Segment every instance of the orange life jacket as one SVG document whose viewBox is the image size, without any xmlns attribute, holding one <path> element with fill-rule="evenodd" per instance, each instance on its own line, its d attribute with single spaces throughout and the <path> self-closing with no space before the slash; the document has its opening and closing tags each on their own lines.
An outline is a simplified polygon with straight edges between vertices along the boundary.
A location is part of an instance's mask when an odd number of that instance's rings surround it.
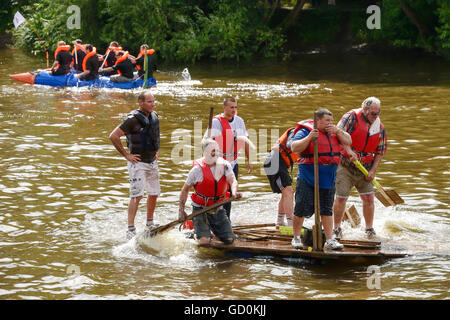
<svg viewBox="0 0 450 320">
<path fill-rule="evenodd" d="M 56 60 L 57 54 L 61 51 L 69 51 L 70 49 L 70 45 L 61 45 L 63 46 L 58 46 L 56 50 L 55 51 L 54 56 Z"/>
<path fill-rule="evenodd" d="M 219 120 L 221 124 L 222 128 L 222 135 L 214 138 L 214 140 L 218 142 L 219 148 L 220 148 L 219 153 L 223 158 L 230 162 L 236 160 L 238 156 L 238 149 L 237 140 L 235 136 L 227 119 L 222 115 L 218 115 L 214 117 Z"/>
<path fill-rule="evenodd" d="M 363 109 L 361 108 L 352 110 L 355 112 L 357 120 L 355 124 L 353 132 L 350 135 L 352 139 L 352 147 L 358 154 L 361 162 L 365 163 L 369 163 L 373 161 L 374 157 L 374 153 L 379 145 L 380 132 L 384 127 L 380 120 L 380 130 L 376 133 L 371 136 L 369 130 L 371 125 L 363 119 Z"/>
<path fill-rule="evenodd" d="M 114 52 L 123 50 L 122 47 L 109 47 L 105 53 L 105 59 L 108 59 L 107 58 L 109 53 L 112 51 L 114 55 Z M 106 60 L 105 63 L 105 67 L 108 67 L 108 61 Z"/>
<path fill-rule="evenodd" d="M 278 145 L 273 147 L 275 148 L 278 147 L 278 150 L 287 167 L 291 167 L 292 169 L 293 164 L 298 161 L 299 155 L 300 154 L 294 153 L 293 153 L 291 149 L 287 147 L 287 141 L 289 136 L 294 129 L 293 135 L 294 134 L 299 130 L 294 130 L 298 127 L 292 127 L 288 129 L 283 133 L 283 134 L 278 140 Z"/>
<path fill-rule="evenodd" d="M 318 145 L 318 163 L 324 165 L 335 165 L 339 164 L 340 160 L 341 150 L 342 148 L 336 135 L 334 134 L 329 135 L 319 130 Z M 304 151 L 300 153 L 298 161 L 299 164 L 314 164 L 314 143 L 313 140 Z M 296 127 L 297 131 L 304 128 L 308 129 L 310 131 L 314 129 L 314 124 L 313 120 L 305 120 L 298 123 Z"/>
<path fill-rule="evenodd" d="M 82 65 L 83 71 L 86 71 L 86 64 L 88 59 L 93 56 L 97 53 L 96 47 L 93 47 L 93 50 L 84 57 Z"/>
<path fill-rule="evenodd" d="M 62 51 L 69 51 L 70 49 L 70 45 L 61 45 L 63 46 L 58 46 L 56 50 L 55 51 L 54 56 L 56 61 L 57 55 L 58 53 Z M 60 65 L 58 61 L 57 66 L 58 68 Z"/>
<path fill-rule="evenodd" d="M 147 55 L 151 55 L 155 53 L 155 50 L 153 49 L 149 49 L 147 50 L 146 51 Z M 145 54 L 145 50 L 141 50 L 141 51 L 137 57 L 138 58 Z M 141 70 L 141 66 L 140 65 L 136 65 L 136 68 L 139 70 Z"/>
<path fill-rule="evenodd" d="M 212 173 L 210 168 L 203 159 L 193 161 L 193 166 L 199 165 L 201 167 L 203 175 L 203 180 L 194 186 L 195 192 L 191 196 L 191 200 L 195 203 L 201 206 L 210 206 L 215 203 L 223 201 L 229 197 L 228 186 L 229 185 L 224 174 L 217 182 Z"/>
<path fill-rule="evenodd" d="M 116 60 L 115 65 L 120 64 L 118 63 L 125 61 L 128 57 L 129 53 L 130 52 L 126 51 L 125 52 L 121 57 Z M 117 70 L 118 74 L 121 75 L 122 75 L 122 72 L 119 70 Z"/>
</svg>

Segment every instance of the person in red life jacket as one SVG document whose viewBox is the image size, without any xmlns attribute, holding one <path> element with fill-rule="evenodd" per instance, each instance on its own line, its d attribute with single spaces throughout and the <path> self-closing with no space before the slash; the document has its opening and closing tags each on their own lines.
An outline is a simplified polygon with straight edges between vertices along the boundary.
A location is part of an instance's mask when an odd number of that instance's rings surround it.
<svg viewBox="0 0 450 320">
<path fill-rule="evenodd" d="M 105 72 L 117 71 L 118 74 L 110 76 L 110 81 L 123 83 L 132 81 L 134 77 L 133 70 L 134 70 L 134 66 L 131 61 L 131 60 L 128 56 L 128 51 L 116 51 L 116 61 L 114 66 L 102 69 L 100 67 L 99 72 L 103 74 Z"/>
<path fill-rule="evenodd" d="M 160 146 L 160 133 L 158 116 L 155 111 L 155 98 L 149 91 L 145 91 L 138 96 L 139 109 L 131 112 L 125 120 L 117 127 L 112 131 L 109 137 L 113 145 L 126 160 L 129 174 L 130 188 L 130 200 L 128 206 L 128 224 L 127 239 L 134 237 L 136 233 L 134 222 L 139 203 L 143 196 L 145 191 L 147 192 L 147 218 L 146 229 L 154 227 L 153 218 L 157 200 L 160 193 L 160 188 L 158 162 L 158 154 Z M 124 135 L 126 135 L 129 152 L 126 151 L 120 139 Z"/>
<path fill-rule="evenodd" d="M 247 172 L 251 173 L 253 169 L 253 166 L 250 160 L 250 147 L 255 148 L 248 138 L 248 135 L 245 124 L 243 119 L 237 115 L 237 101 L 232 97 L 225 97 L 223 104 L 223 113 L 214 117 L 212 121 L 211 133 L 210 137 L 217 141 L 219 145 L 219 153 L 223 158 L 231 163 L 236 179 L 238 179 L 239 168 L 237 159 L 239 154 L 239 150 L 244 146 L 245 152 L 245 156 L 247 160 Z M 230 219 L 231 207 L 231 203 L 229 203 L 224 206 L 228 216 Z M 204 139 L 208 136 L 208 130 L 205 131 Z"/>
<path fill-rule="evenodd" d="M 341 238 L 342 234 L 341 223 L 351 188 L 355 186 L 359 194 L 362 201 L 366 231 L 366 236 L 370 239 L 377 236 L 373 227 L 374 211 L 374 195 L 373 186 L 371 182 L 374 178 L 378 167 L 386 151 L 387 143 L 385 129 L 379 117 L 381 108 L 381 103 L 379 99 L 375 97 L 369 97 L 364 100 L 360 109 L 355 109 L 348 112 L 344 115 L 337 126 L 350 134 L 352 138 L 352 143 L 351 148 L 346 149 L 341 159 L 341 163 L 337 171 L 336 186 L 336 198 L 334 204 L 334 218 L 335 228 L 334 232 L 337 238 Z M 358 159 L 368 171 L 367 179 L 363 174 L 352 162 Z"/>
<path fill-rule="evenodd" d="M 277 144 L 272 147 L 264 162 L 264 169 L 268 178 L 271 188 L 274 193 L 281 193 L 281 198 L 278 205 L 278 213 L 277 226 L 284 225 L 292 226 L 293 222 L 293 214 L 294 192 L 292 186 L 292 179 L 289 173 L 289 167 L 291 171 L 298 158 L 298 154 L 293 153 L 291 149 L 286 146 L 291 143 L 293 138 L 298 129 L 297 127 L 292 127 L 285 131 L 283 135 L 279 139 Z M 286 216 L 286 223 L 284 220 Z"/>
<path fill-rule="evenodd" d="M 333 223 L 332 210 L 335 192 L 335 184 L 336 172 L 340 159 L 341 150 L 343 145 L 350 146 L 351 142 L 350 135 L 333 124 L 333 117 L 331 112 L 324 107 L 316 111 L 317 117 L 317 130 L 313 126 L 313 120 L 306 120 L 299 123 L 291 145 L 289 146 L 293 152 L 299 153 L 298 164 L 298 172 L 295 196 L 294 221 L 293 226 L 294 236 L 292 240 L 292 246 L 300 249 L 303 245 L 300 238 L 301 231 L 305 217 L 311 217 L 314 213 L 314 141 L 317 137 L 318 145 L 320 215 L 326 238 L 324 246 L 324 251 L 329 249 L 336 250 L 342 249 L 343 245 L 338 242 L 333 236 Z"/>
<path fill-rule="evenodd" d="M 82 72 L 83 72 L 83 62 L 85 55 L 86 57 L 85 47 L 87 47 L 81 43 L 83 42 L 79 39 L 72 41 L 74 48 L 72 51 L 73 60 L 72 61 L 72 67 L 75 71 Z"/>
<path fill-rule="evenodd" d="M 99 63 L 98 58 L 96 52 L 96 48 L 89 44 L 86 44 L 85 48 L 86 52 L 86 54 L 83 60 L 82 65 L 82 73 L 75 75 L 76 80 L 77 79 L 89 81 L 87 80 L 95 80 L 98 76 Z"/>
<path fill-rule="evenodd" d="M 136 67 L 138 71 L 138 78 L 143 79 L 145 74 L 144 66 L 145 54 L 146 53 L 147 53 L 148 65 L 148 78 L 153 77 L 153 72 L 157 70 L 155 60 L 156 53 L 155 55 L 155 49 L 149 49 L 148 45 L 144 44 L 140 46 L 140 51 L 137 57 L 131 57 L 132 62 Z"/>
<path fill-rule="evenodd" d="M 202 140 L 202 147 L 203 157 L 194 161 L 193 167 L 190 171 L 180 193 L 179 204 L 179 221 L 185 221 L 187 215 L 185 211 L 185 205 L 191 188 L 194 187 L 194 191 L 191 195 L 191 199 L 193 208 L 193 212 L 197 211 L 233 196 L 240 200 L 242 196 L 238 189 L 238 183 L 231 167 L 230 163 L 218 155 L 219 147 L 216 141 L 210 138 L 207 138 Z M 235 238 L 230 221 L 227 216 L 225 210 L 222 206 L 214 212 L 204 213 L 193 218 L 194 226 L 194 233 L 196 238 L 200 244 L 208 244 L 211 239 L 211 230 L 224 244 L 232 244 Z M 228 192 L 228 184 L 231 185 L 231 193 Z"/>
<path fill-rule="evenodd" d="M 70 52 L 70 46 L 66 45 L 64 41 L 60 41 L 59 40 L 57 49 L 55 51 L 55 60 L 51 68 L 51 71 L 52 75 L 65 75 L 69 73 L 70 73 L 70 67 L 72 60 L 72 56 Z"/>
</svg>

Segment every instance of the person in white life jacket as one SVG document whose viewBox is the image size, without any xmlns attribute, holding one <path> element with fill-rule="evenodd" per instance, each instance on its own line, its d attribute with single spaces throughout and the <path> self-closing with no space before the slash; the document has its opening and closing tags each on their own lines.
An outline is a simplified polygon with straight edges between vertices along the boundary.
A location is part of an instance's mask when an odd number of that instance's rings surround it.
<svg viewBox="0 0 450 320">
<path fill-rule="evenodd" d="M 212 138 L 207 138 L 202 141 L 203 158 L 194 161 L 193 166 L 189 173 L 185 183 L 182 188 L 179 199 L 179 221 L 185 221 L 187 215 L 185 211 L 185 205 L 190 191 L 193 186 L 194 190 L 191 199 L 194 212 L 210 206 L 216 203 L 221 202 L 234 195 L 239 200 L 242 196 L 238 189 L 238 183 L 229 162 L 218 155 L 219 146 Z M 224 244 L 232 244 L 235 238 L 230 221 L 226 214 L 226 210 L 222 206 L 214 212 L 204 213 L 193 218 L 194 232 L 196 238 L 200 244 L 208 244 L 211 239 L 211 230 Z M 231 185 L 231 194 L 228 190 L 228 184 Z"/>
<path fill-rule="evenodd" d="M 334 232 L 337 238 L 341 238 L 342 234 L 341 223 L 345 209 L 347 199 L 349 196 L 351 188 L 355 186 L 359 194 L 362 201 L 366 232 L 366 236 L 370 239 L 377 236 L 373 227 L 374 213 L 374 193 L 373 186 L 371 182 L 374 178 L 378 167 L 387 148 L 386 131 L 379 117 L 381 110 L 381 103 L 379 99 L 375 97 L 368 97 L 362 103 L 361 108 L 348 111 L 342 118 L 338 124 L 339 128 L 347 132 L 351 135 L 352 141 L 351 148 L 346 148 L 341 158 L 341 163 L 338 167 L 336 181 L 336 197 L 333 208 L 334 210 L 334 221 L 335 227 Z M 368 171 L 367 178 L 352 162 L 358 159 Z"/>
<path fill-rule="evenodd" d="M 322 108 L 316 111 L 317 119 L 317 129 L 314 129 L 314 125 L 313 120 L 307 120 L 300 122 L 301 129 L 297 131 L 290 146 L 292 152 L 299 154 L 298 163 L 298 172 L 296 189 L 295 194 L 295 201 L 293 227 L 294 235 L 292 242 L 293 248 L 302 248 L 303 246 L 300 237 L 301 231 L 305 217 L 311 217 L 314 213 L 314 188 L 315 184 L 314 169 L 314 141 L 317 137 L 318 151 L 319 191 L 321 221 L 325 233 L 326 239 L 324 246 L 324 250 L 331 249 L 335 250 L 342 249 L 343 245 L 333 238 L 333 213 L 332 209 L 335 191 L 335 183 L 336 171 L 340 160 L 340 156 L 342 145 L 350 146 L 351 142 L 350 135 L 333 124 L 333 115 L 328 109 Z"/>
</svg>

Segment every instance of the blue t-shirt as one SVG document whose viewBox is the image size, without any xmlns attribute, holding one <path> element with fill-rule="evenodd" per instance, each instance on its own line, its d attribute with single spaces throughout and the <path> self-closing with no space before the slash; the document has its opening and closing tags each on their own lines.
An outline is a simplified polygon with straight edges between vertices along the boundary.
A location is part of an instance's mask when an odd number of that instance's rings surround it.
<svg viewBox="0 0 450 320">
<path fill-rule="evenodd" d="M 330 189 L 334 186 L 336 177 L 337 165 L 319 165 L 319 188 Z M 297 179 L 300 179 L 306 182 L 310 186 L 314 187 L 314 164 L 298 164 L 298 174 Z M 308 135 L 310 131 L 304 127 L 296 133 L 291 142 L 300 140 L 304 138 Z M 290 145 L 287 146 L 290 147 Z"/>
</svg>

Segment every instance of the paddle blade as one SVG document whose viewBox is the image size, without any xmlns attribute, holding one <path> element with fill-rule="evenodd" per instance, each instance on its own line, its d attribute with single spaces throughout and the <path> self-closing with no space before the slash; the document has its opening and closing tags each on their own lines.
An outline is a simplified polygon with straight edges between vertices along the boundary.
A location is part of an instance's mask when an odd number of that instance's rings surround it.
<svg viewBox="0 0 450 320">
<path fill-rule="evenodd" d="M 345 209 L 343 220 L 349 220 L 351 224 L 352 228 L 354 228 L 360 225 L 361 221 L 360 217 L 355 206 L 353 205 L 350 207 Z"/>
<path fill-rule="evenodd" d="M 396 191 L 392 189 L 381 189 L 375 193 L 375 195 L 380 202 L 386 207 L 404 203 L 404 201 Z"/>
</svg>

